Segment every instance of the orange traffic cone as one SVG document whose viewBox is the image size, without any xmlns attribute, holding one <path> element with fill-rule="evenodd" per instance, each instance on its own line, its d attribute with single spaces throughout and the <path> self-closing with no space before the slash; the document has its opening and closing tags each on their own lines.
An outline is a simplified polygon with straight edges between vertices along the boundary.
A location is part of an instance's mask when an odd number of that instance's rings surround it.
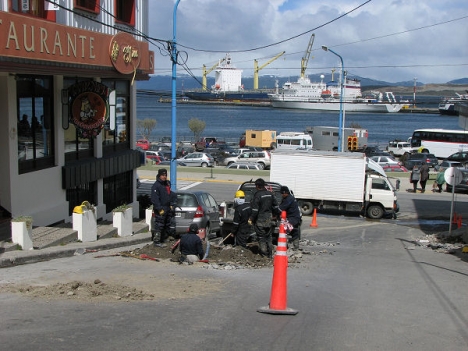
<svg viewBox="0 0 468 351">
<path fill-rule="evenodd" d="M 257 311 L 261 313 L 294 315 L 298 313 L 298 311 L 287 307 L 287 268 L 288 264 L 287 249 L 287 235 L 285 232 L 284 225 L 280 223 L 279 232 L 278 244 L 274 259 L 274 268 L 271 293 L 270 302 L 269 306 L 260 307 Z M 286 212 L 282 210 L 281 217 L 284 221 L 286 218 Z"/>
<path fill-rule="evenodd" d="M 462 217 L 460 214 L 457 219 L 457 227 L 458 229 L 462 227 Z"/>
<path fill-rule="evenodd" d="M 317 223 L 316 214 L 316 208 L 314 208 L 313 213 L 312 221 L 310 225 L 310 227 L 318 227 Z"/>
</svg>

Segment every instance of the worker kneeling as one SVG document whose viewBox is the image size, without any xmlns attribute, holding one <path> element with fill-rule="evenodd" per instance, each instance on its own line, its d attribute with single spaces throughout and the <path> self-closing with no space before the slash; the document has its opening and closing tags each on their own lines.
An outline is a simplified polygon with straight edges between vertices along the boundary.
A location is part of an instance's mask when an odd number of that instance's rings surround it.
<svg viewBox="0 0 468 351">
<path fill-rule="evenodd" d="M 180 239 L 181 262 L 187 262 L 190 264 L 197 262 L 202 259 L 204 254 L 202 241 L 198 235 L 199 228 L 197 224 L 192 223 L 189 228 L 188 232 L 182 235 Z"/>
</svg>

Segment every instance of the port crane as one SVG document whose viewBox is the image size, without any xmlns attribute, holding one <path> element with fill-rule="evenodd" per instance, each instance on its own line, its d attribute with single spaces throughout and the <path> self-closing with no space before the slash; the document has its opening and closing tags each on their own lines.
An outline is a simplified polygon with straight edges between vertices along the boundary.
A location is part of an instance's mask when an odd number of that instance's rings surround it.
<svg viewBox="0 0 468 351">
<path fill-rule="evenodd" d="M 301 78 L 305 78 L 305 74 L 307 67 L 309 59 L 312 50 L 313 42 L 314 44 L 315 35 L 313 32 L 309 41 L 307 49 L 301 61 Z"/>
<path fill-rule="evenodd" d="M 258 62 L 255 58 L 254 63 L 254 75 L 253 88 L 254 90 L 258 90 L 258 75 L 259 71 L 269 64 L 277 59 L 285 53 L 285 51 L 283 51 L 271 59 L 261 66 L 259 68 L 258 63 Z"/>
<path fill-rule="evenodd" d="M 211 72 L 223 62 L 225 61 L 225 58 L 224 58 L 214 65 L 209 69 L 206 68 L 206 65 L 203 65 L 202 85 L 203 92 L 207 90 L 207 75 Z"/>
</svg>

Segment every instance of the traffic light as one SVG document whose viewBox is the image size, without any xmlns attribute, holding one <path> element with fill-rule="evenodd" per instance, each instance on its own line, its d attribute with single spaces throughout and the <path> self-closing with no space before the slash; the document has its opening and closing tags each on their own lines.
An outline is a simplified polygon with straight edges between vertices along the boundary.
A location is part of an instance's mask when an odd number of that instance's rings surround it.
<svg viewBox="0 0 468 351">
<path fill-rule="evenodd" d="M 352 138 L 353 138 L 352 136 L 348 136 L 347 142 L 347 146 L 348 150 L 350 150 L 351 152 L 352 148 Z"/>
<path fill-rule="evenodd" d="M 353 151 L 357 150 L 358 148 L 358 138 L 354 136 L 352 138 L 352 143 L 351 147 Z"/>
</svg>

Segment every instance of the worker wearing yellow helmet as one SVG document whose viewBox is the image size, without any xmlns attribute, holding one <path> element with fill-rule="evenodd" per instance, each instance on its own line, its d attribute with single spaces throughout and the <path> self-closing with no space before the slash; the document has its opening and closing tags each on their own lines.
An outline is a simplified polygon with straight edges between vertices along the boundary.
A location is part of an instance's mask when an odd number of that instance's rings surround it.
<svg viewBox="0 0 468 351">
<path fill-rule="evenodd" d="M 250 203 L 245 202 L 245 194 L 242 190 L 238 190 L 235 194 L 234 205 L 234 211 L 233 226 L 232 231 L 230 235 L 235 236 L 235 244 L 247 248 L 247 244 L 251 233 L 253 230 L 252 226 L 247 222 L 251 214 L 251 210 Z"/>
</svg>

